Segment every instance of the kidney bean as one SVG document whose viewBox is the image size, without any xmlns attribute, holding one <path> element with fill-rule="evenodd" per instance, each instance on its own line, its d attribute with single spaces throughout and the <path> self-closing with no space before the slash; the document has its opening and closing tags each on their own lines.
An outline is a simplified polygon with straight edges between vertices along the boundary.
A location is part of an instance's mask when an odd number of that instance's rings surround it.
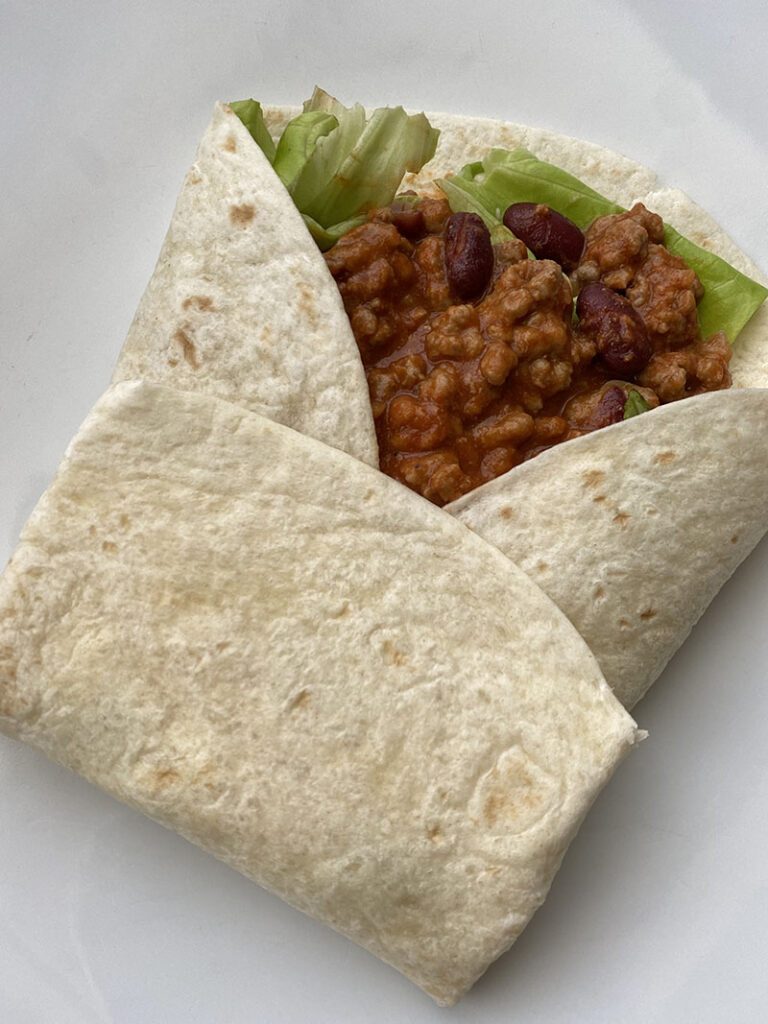
<svg viewBox="0 0 768 1024">
<path fill-rule="evenodd" d="M 414 204 L 396 200 L 390 205 L 391 217 L 391 222 L 403 236 L 411 240 L 420 239 L 426 232 L 426 226 L 423 212 Z"/>
<path fill-rule="evenodd" d="M 583 287 L 579 294 L 576 305 L 580 331 L 594 341 L 601 360 L 610 373 L 622 379 L 630 379 L 643 370 L 651 358 L 652 350 L 645 324 L 641 316 L 628 300 L 600 282 L 594 282 Z"/>
<path fill-rule="evenodd" d="M 493 270 L 493 250 L 489 231 L 480 217 L 475 213 L 460 212 L 451 215 L 446 223 L 445 236 L 445 264 L 447 280 L 452 293 L 465 303 L 480 297 L 486 290 L 490 282 Z"/>
<path fill-rule="evenodd" d="M 550 259 L 557 263 L 567 272 L 574 270 L 580 260 L 585 244 L 585 238 L 582 232 L 572 221 L 545 205 L 527 202 L 511 204 L 504 213 L 503 222 L 510 231 L 525 243 L 528 248 L 539 259 Z"/>
<path fill-rule="evenodd" d="M 596 429 L 622 421 L 624 414 L 627 396 L 625 390 L 618 386 L 612 386 L 607 388 L 601 397 L 595 411 L 593 422 Z"/>
</svg>

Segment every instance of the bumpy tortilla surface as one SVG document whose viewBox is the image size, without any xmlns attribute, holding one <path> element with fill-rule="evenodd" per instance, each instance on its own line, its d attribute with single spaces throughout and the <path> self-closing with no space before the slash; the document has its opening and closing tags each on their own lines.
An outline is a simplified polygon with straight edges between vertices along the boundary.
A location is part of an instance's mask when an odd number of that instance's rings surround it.
<svg viewBox="0 0 768 1024">
<path fill-rule="evenodd" d="M 0 726 L 200 845 L 301 909 L 323 920 L 398 968 L 441 1003 L 452 1003 L 513 942 L 544 898 L 568 843 L 597 793 L 637 736 L 634 724 L 608 688 L 587 646 L 551 601 L 509 560 L 453 519 L 361 462 L 228 403 L 143 382 L 116 385 L 100 400 L 69 449 L 58 475 L 34 512 L 0 584 Z"/>
</svg>

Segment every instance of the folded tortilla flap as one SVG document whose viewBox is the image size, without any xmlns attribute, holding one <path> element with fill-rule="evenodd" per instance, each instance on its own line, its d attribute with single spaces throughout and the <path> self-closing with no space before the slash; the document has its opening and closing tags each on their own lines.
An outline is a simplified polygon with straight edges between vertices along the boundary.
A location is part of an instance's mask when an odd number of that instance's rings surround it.
<svg viewBox="0 0 768 1024">
<path fill-rule="evenodd" d="M 114 381 L 141 378 L 229 400 L 343 450 L 374 466 L 377 462 L 377 447 L 365 379 L 357 347 L 339 295 L 323 259 L 286 190 L 246 128 L 227 105 L 218 104 L 200 144 L 195 163 L 186 176 L 158 262 L 132 324 L 114 374 Z"/>
<path fill-rule="evenodd" d="M 458 522 L 359 461 L 225 402 L 145 383 L 113 386 L 92 412 L 28 525 L 0 585 L 0 726 L 220 857 L 305 912 L 320 918 L 397 967 L 442 1003 L 454 1002 L 514 940 L 544 898 L 566 848 L 592 800 L 639 734 L 605 683 L 588 648 L 552 602 L 513 564 Z"/>
<path fill-rule="evenodd" d="M 516 562 L 549 594 L 585 638 L 618 698 L 630 708 L 656 679 L 717 592 L 768 529 L 768 390 L 748 389 L 709 393 L 668 406 L 555 447 L 445 508 Z"/>
</svg>

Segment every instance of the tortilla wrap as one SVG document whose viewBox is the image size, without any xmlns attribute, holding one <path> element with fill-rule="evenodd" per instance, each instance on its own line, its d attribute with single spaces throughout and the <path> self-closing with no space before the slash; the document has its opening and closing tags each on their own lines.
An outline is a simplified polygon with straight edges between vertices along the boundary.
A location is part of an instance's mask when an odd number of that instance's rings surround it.
<svg viewBox="0 0 768 1024">
<path fill-rule="evenodd" d="M 622 701 L 630 708 L 656 679 L 715 595 L 768 529 L 768 452 L 762 441 L 768 430 L 768 363 L 768 304 L 764 304 L 737 338 L 731 366 L 735 390 L 695 397 L 557 446 L 445 507 L 520 565 L 563 610 L 592 648 L 608 681 Z M 407 174 L 402 187 L 429 191 L 432 181 L 483 157 L 492 147 L 522 147 L 570 172 L 600 193 L 627 207 L 640 200 L 695 243 L 714 252 L 751 277 L 765 282 L 764 275 L 703 210 L 679 190 L 664 187 L 653 172 L 603 147 L 536 128 L 485 119 L 429 113 L 429 120 L 441 133 L 435 157 L 417 175 Z M 299 107 L 274 107 L 264 110 L 269 130 L 277 136 Z"/>
<path fill-rule="evenodd" d="M 608 688 L 588 647 L 553 603 L 509 560 L 446 514 L 357 460 L 224 401 L 144 383 L 117 384 L 99 401 L 71 445 L 56 478 L 34 512 L 0 584 L 0 727 L 213 853 L 303 911 L 326 922 L 399 969 L 442 1004 L 453 1003 L 516 938 L 545 896 L 564 852 L 598 791 L 637 738 L 635 725 Z"/>
<path fill-rule="evenodd" d="M 140 378 L 227 399 L 343 450 L 372 465 L 377 465 L 377 447 L 365 380 L 355 341 L 338 292 L 322 257 L 289 196 L 239 118 L 226 106 L 218 103 L 183 186 L 153 275 L 143 296 L 115 370 L 113 381 Z"/>
</svg>

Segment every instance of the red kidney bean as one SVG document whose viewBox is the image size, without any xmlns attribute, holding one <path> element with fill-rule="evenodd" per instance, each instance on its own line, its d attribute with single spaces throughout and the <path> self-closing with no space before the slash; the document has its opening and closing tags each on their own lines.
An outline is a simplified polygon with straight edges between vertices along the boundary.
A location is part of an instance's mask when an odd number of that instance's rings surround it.
<svg viewBox="0 0 768 1024">
<path fill-rule="evenodd" d="M 648 363 L 653 353 L 645 324 L 639 313 L 628 300 L 600 282 L 594 282 L 583 287 L 578 296 L 576 307 L 580 331 L 594 340 L 599 357 L 610 373 L 622 379 L 630 379 L 638 374 Z"/>
<path fill-rule="evenodd" d="M 555 261 L 567 272 L 574 270 L 580 260 L 585 244 L 585 237 L 579 228 L 570 220 L 546 205 L 526 202 L 511 204 L 504 213 L 503 222 L 508 229 L 526 244 L 527 248 L 539 259 L 549 259 Z"/>
<path fill-rule="evenodd" d="M 423 213 L 415 204 L 404 202 L 400 202 L 396 199 L 390 206 L 391 216 L 391 222 L 403 236 L 411 240 L 420 238 L 427 232 Z"/>
<path fill-rule="evenodd" d="M 477 299 L 484 293 L 490 282 L 493 270 L 493 250 L 489 231 L 480 217 L 475 213 L 460 212 L 451 215 L 448 219 L 445 230 L 445 261 L 446 275 L 451 292 L 462 301 L 467 302 Z"/>
<path fill-rule="evenodd" d="M 618 386 L 612 386 L 607 388 L 601 397 L 594 415 L 593 421 L 595 430 L 623 420 L 627 396 L 625 390 Z"/>
</svg>

